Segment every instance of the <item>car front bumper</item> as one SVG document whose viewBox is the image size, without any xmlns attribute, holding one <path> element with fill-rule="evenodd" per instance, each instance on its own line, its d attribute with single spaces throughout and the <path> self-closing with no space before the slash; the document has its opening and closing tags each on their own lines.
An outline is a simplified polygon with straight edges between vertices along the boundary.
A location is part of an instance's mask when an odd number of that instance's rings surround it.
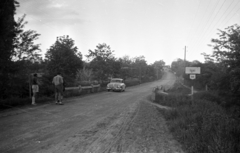
<svg viewBox="0 0 240 153">
<path fill-rule="evenodd" d="M 120 87 L 115 87 L 113 88 L 107 88 L 107 90 L 120 91 L 123 89 Z"/>
</svg>

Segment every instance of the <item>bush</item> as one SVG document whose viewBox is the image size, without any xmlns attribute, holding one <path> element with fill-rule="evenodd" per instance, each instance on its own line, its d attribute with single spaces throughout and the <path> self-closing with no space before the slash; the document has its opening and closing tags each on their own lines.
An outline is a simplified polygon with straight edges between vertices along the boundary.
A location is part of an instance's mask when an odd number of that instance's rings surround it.
<svg viewBox="0 0 240 153">
<path fill-rule="evenodd" d="M 79 82 L 79 85 L 84 86 L 91 86 L 93 84 L 91 82 L 87 81 L 83 81 Z"/>
<path fill-rule="evenodd" d="M 168 123 L 170 130 L 174 135 L 178 141 L 182 143 L 185 149 L 189 152 L 200 153 L 204 152 L 205 153 L 214 153 L 218 152 L 227 153 L 240 152 L 240 147 L 238 143 L 240 138 L 240 134 L 239 123 L 235 120 L 231 119 L 220 106 L 209 101 L 199 100 L 201 101 L 197 101 L 192 105 L 179 105 L 176 109 L 168 110 L 161 110 L 165 117 Z"/>
<path fill-rule="evenodd" d="M 177 107 L 183 105 L 189 105 L 191 104 L 191 100 L 189 96 L 185 95 L 176 94 L 170 93 L 169 95 L 165 95 L 159 94 L 156 93 L 155 100 L 155 102 L 165 106 L 173 107 Z"/>
<path fill-rule="evenodd" d="M 132 86 L 140 84 L 140 80 L 137 78 L 129 78 L 125 80 L 125 83 L 127 87 L 130 86 Z"/>
<path fill-rule="evenodd" d="M 222 104 L 222 100 L 217 94 L 205 92 L 197 93 L 194 96 L 194 100 L 191 104 L 191 99 L 187 96 L 183 94 L 176 93 L 174 88 L 175 91 L 172 90 L 170 94 L 163 99 L 156 98 L 156 102 L 162 105 L 170 106 L 174 109 L 165 110 L 159 109 L 162 113 L 167 121 L 170 130 L 173 134 L 176 139 L 181 143 L 183 147 L 187 152 L 200 153 L 229 153 L 240 152 L 240 127 L 239 118 L 235 117 L 231 114 L 218 104 Z"/>
<path fill-rule="evenodd" d="M 212 92 L 208 92 L 204 91 L 206 92 L 199 92 L 195 94 L 194 93 L 194 98 L 199 99 L 205 100 L 219 104 L 221 104 L 222 101 L 220 97 L 216 94 Z"/>
</svg>

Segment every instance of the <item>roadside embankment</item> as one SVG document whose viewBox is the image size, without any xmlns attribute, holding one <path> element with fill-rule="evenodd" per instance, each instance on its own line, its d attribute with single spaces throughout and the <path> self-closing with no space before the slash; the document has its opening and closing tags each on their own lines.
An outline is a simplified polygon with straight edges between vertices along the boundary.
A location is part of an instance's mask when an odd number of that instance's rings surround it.
<svg viewBox="0 0 240 153">
<path fill-rule="evenodd" d="M 189 93 L 189 89 L 173 89 L 170 94 L 162 98 L 162 96 L 156 96 L 155 103 L 165 106 L 171 107 L 173 109 L 162 109 L 158 108 L 159 112 L 161 112 L 167 122 L 168 127 L 174 136 L 176 140 L 182 144 L 183 148 L 186 152 L 195 153 L 229 153 L 240 152 L 240 124 L 239 120 L 235 118 L 221 106 L 219 104 L 221 100 L 220 97 L 209 92 L 200 92 L 194 94 L 194 100 L 192 101 L 190 97 L 185 93 Z"/>
</svg>

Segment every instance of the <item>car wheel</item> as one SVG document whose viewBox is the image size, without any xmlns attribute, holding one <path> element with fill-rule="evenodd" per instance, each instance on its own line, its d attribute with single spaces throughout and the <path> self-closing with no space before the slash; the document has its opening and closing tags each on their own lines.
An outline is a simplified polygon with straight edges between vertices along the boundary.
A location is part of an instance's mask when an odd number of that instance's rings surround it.
<svg viewBox="0 0 240 153">
<path fill-rule="evenodd" d="M 110 89 L 106 90 L 109 92 L 110 92 Z"/>
</svg>

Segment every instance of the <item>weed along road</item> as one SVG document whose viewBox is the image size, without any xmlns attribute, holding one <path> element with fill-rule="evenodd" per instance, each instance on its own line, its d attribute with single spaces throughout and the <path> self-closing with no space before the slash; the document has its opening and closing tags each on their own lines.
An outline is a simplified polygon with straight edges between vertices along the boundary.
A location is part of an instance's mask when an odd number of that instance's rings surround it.
<svg viewBox="0 0 240 153">
<path fill-rule="evenodd" d="M 163 84 L 171 87 L 176 79 L 173 74 L 166 72 L 162 79 L 157 81 L 126 88 L 126 92 L 103 92 L 69 99 L 65 99 L 65 105 L 62 106 L 53 104 L 49 104 L 27 107 L 16 110 L 10 110 L 0 113 L 0 152 L 3 153 L 82 153 L 125 152 L 182 152 L 177 142 L 175 142 L 166 127 L 163 117 L 159 116 L 156 107 L 146 102 L 148 96 L 152 93 L 153 87 Z M 152 122 L 155 124 L 149 123 L 145 122 Z M 154 136 L 159 138 L 154 138 Z"/>
</svg>

